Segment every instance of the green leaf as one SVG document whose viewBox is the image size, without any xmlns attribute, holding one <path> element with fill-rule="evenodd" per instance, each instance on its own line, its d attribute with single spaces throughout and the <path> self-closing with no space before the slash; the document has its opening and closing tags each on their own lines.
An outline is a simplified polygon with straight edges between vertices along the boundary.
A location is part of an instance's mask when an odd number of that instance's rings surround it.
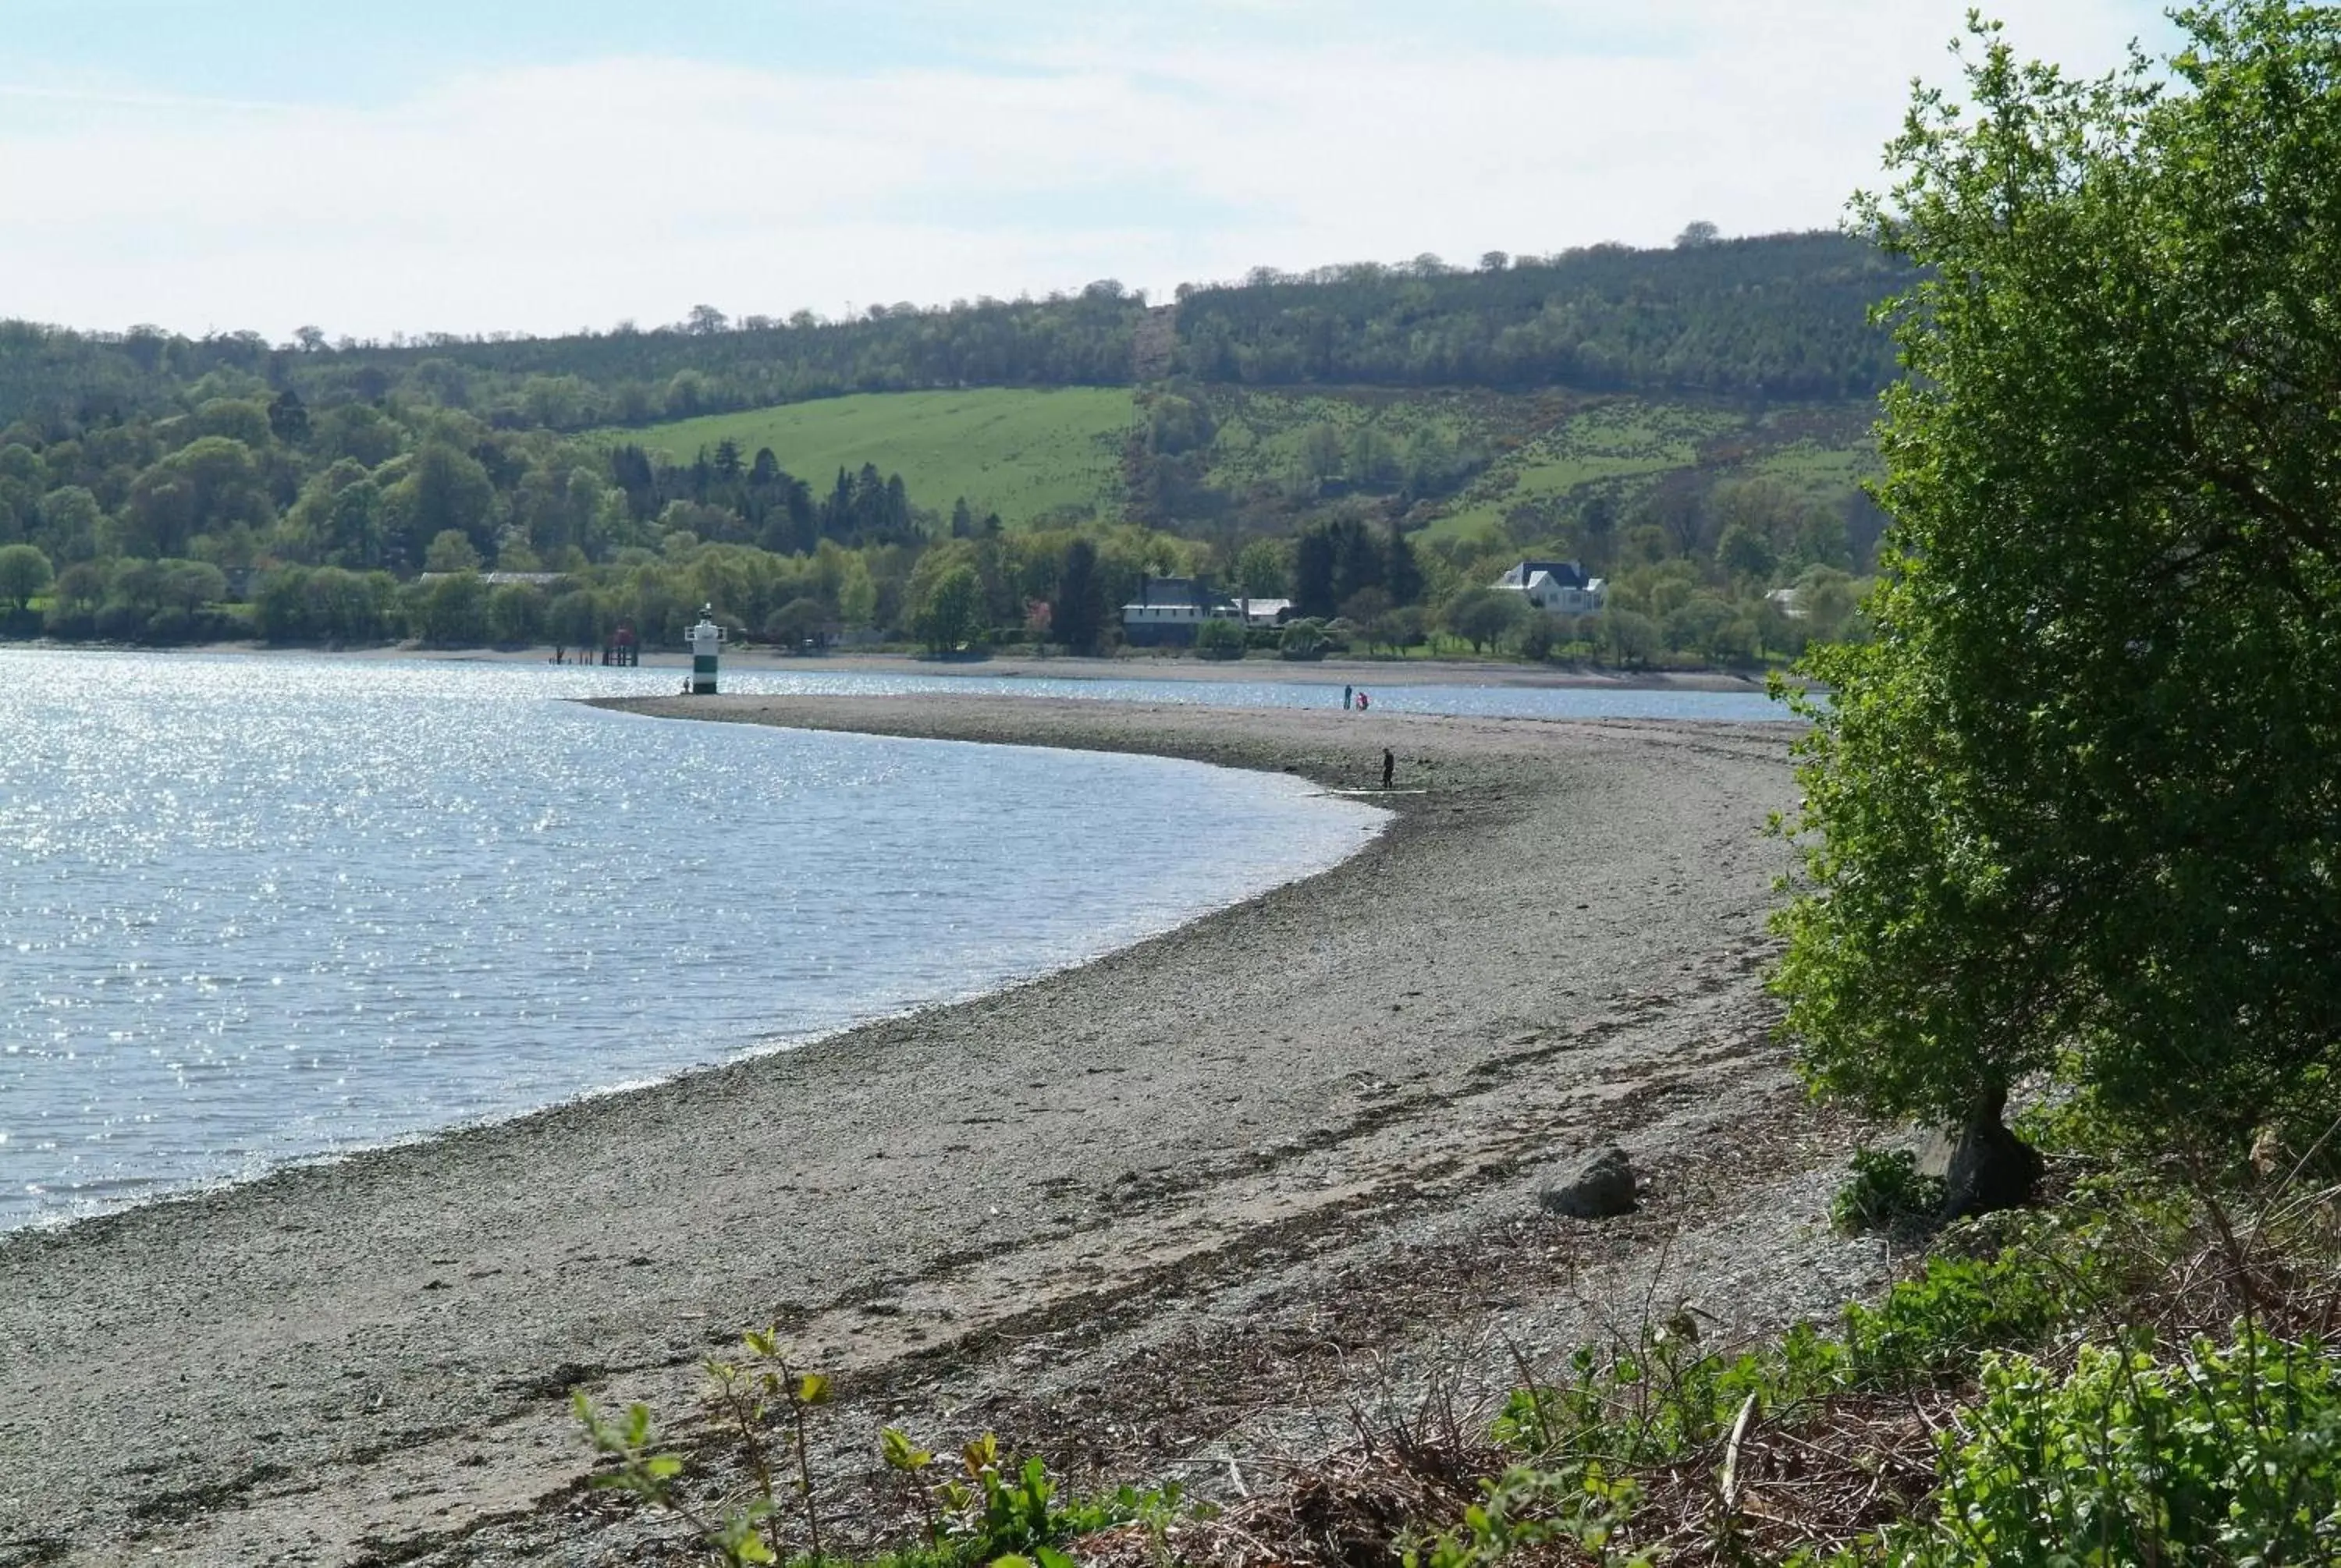
<svg viewBox="0 0 2341 1568">
<path fill-rule="evenodd" d="M 882 1454 L 888 1467 L 913 1474 L 932 1463 L 933 1456 L 931 1452 L 916 1446 L 905 1433 L 891 1427 L 882 1430 L 881 1436 Z"/>
</svg>

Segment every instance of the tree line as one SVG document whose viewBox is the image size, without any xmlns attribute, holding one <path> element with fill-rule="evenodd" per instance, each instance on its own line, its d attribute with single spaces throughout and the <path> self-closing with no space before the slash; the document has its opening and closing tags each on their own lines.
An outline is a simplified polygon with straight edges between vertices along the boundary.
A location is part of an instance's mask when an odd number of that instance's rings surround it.
<svg viewBox="0 0 2341 1568">
<path fill-rule="evenodd" d="M 1863 240 L 1828 233 L 1723 241 L 1695 233 L 1669 251 L 1599 246 L 1544 258 L 1490 253 L 1468 271 L 1429 258 L 1404 266 L 1346 265 L 1295 275 L 1260 270 L 1240 284 L 1182 291 L 1177 317 L 1180 369 L 1198 380 L 1263 385 L 1322 384 L 1558 386 L 1602 391 L 1826 401 L 1873 395 L 1896 374 L 1892 342 L 1868 322 L 1868 306 L 1905 283 L 1909 272 Z"/>
<path fill-rule="evenodd" d="M 433 335 L 385 343 L 331 340 L 313 327 L 274 345 L 250 331 L 192 338 L 152 327 L 98 333 L 0 321 L 0 421 L 49 432 L 171 412 L 215 374 L 252 377 L 318 405 L 392 398 L 472 414 L 495 430 L 579 432 L 851 393 L 947 387 L 1131 385 L 1146 299 L 1109 280 L 1048 299 L 872 306 L 848 319 L 732 317 L 706 305 L 675 324 L 543 337 Z M 1527 386 L 1805 399 L 1868 395 L 1891 378 L 1891 346 L 1868 324 L 1867 308 L 1905 275 L 1875 248 L 1844 236 L 1811 233 L 1690 244 L 1654 252 L 1604 245 L 1549 257 L 1486 256 L 1476 268 L 1449 267 L 1429 257 L 1394 267 L 1367 263 L 1294 275 L 1262 268 L 1237 283 L 1180 288 L 1170 362 L 1148 374 L 1176 372 L 1203 382 Z"/>
</svg>

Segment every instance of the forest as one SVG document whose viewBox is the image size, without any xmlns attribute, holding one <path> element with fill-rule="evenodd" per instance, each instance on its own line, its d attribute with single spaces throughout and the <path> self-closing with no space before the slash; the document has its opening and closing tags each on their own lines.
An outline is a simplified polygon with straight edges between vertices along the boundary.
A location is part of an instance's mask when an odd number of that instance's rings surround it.
<svg viewBox="0 0 2341 1568">
<path fill-rule="evenodd" d="M 249 331 L 193 340 L 147 326 L 113 334 L 0 322 L 0 426 L 23 421 L 38 430 L 166 411 L 215 372 L 250 376 L 317 403 L 401 396 L 473 412 L 494 428 L 583 431 L 864 392 L 962 386 L 1129 385 L 1176 373 L 1204 382 L 1573 388 L 1663 394 L 1707 392 L 1795 400 L 1874 396 L 1893 374 L 1890 343 L 1867 322 L 1868 306 L 1898 289 L 1906 274 L 1864 241 L 1816 233 L 1728 241 L 1695 235 L 1664 251 L 1604 245 L 1543 257 L 1490 254 L 1467 269 L 1428 256 L 1393 265 L 1361 263 L 1294 274 L 1260 268 L 1238 283 L 1180 287 L 1165 344 L 1141 332 L 1149 303 L 1110 279 L 1043 299 L 872 306 L 852 319 L 733 317 L 702 304 L 680 323 L 546 338 L 426 336 L 388 343 L 333 341 L 313 327 L 277 345 Z"/>
<path fill-rule="evenodd" d="M 851 321 L 732 319 L 707 306 L 675 326 L 560 337 L 333 343 L 312 329 L 280 345 L 246 332 L 194 340 L 144 328 L 113 335 L 0 323 L 0 630 L 72 640 L 593 644 L 625 623 L 655 645 L 707 601 L 740 635 L 787 645 L 914 640 L 940 652 L 1009 644 L 1111 647 L 1117 606 L 1142 575 L 1189 574 L 1300 603 L 1300 651 L 1452 647 L 1618 662 L 1760 662 L 1846 630 L 1878 522 L 1853 485 L 1865 442 L 1858 408 L 1892 370 L 1867 308 L 1898 275 L 1866 244 L 1826 233 L 1725 242 L 1695 230 L 1671 249 L 1346 266 L 1190 289 L 1159 307 L 1110 282 L 1043 300 L 874 308 Z M 1076 387 L 1128 389 L 1058 396 L 1011 434 L 971 422 L 957 472 L 995 471 L 1059 409 L 1091 422 L 1064 443 L 1104 441 L 1091 489 L 1035 511 L 919 489 L 891 457 L 822 469 L 725 432 L 685 447 L 681 436 L 848 396 Z M 1610 610 L 1582 624 L 1520 621 L 1486 586 L 1521 553 L 1564 554 L 1612 579 Z M 1127 428 L 1097 433 L 1100 398 L 1128 399 Z"/>
</svg>

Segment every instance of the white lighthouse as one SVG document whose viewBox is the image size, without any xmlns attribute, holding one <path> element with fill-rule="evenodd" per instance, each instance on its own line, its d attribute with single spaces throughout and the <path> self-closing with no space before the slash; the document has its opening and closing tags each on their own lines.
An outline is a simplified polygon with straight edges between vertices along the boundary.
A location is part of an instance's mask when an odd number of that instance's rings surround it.
<svg viewBox="0 0 2341 1568">
<path fill-rule="evenodd" d="M 690 690 L 695 695 L 713 694 L 717 691 L 718 653 L 724 638 L 723 630 L 712 622 L 712 603 L 703 605 L 701 620 L 689 631 L 687 640 L 692 654 L 692 667 Z"/>
</svg>

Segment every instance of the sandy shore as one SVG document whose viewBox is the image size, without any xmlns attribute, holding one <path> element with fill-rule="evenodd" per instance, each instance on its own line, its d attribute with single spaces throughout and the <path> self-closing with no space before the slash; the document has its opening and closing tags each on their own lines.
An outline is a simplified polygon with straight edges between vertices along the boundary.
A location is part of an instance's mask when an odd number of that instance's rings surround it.
<svg viewBox="0 0 2341 1568">
<path fill-rule="evenodd" d="M 702 1355 L 749 1324 L 777 1321 L 843 1393 L 825 1441 L 862 1465 L 881 1420 L 952 1440 L 990 1426 L 1079 1474 L 1137 1473 L 1297 1444 L 1377 1357 L 1386 1368 L 1496 1325 L 1530 1347 L 1563 1345 L 1608 1281 L 1696 1295 L 1717 1323 L 1768 1321 L 1839 1296 L 1876 1274 L 1877 1260 L 1816 1234 L 1834 1135 L 1799 1110 L 1755 984 L 1779 854 L 1757 830 L 1791 795 L 1784 727 L 1491 720 L 954 697 L 659 700 L 617 704 L 652 714 L 1168 754 L 1365 786 L 1388 744 L 1401 759 L 1393 829 L 1344 865 L 1078 969 L 669 1084 L 0 1244 L 0 1563 L 639 1562 L 643 1525 L 578 1493 L 583 1458 L 564 1406 L 568 1389 L 687 1408 Z M 1614 1140 L 1631 1150 L 1650 1184 L 1641 1214 L 1599 1226 L 1542 1216 L 1531 1198 L 1539 1173 Z"/>
</svg>

